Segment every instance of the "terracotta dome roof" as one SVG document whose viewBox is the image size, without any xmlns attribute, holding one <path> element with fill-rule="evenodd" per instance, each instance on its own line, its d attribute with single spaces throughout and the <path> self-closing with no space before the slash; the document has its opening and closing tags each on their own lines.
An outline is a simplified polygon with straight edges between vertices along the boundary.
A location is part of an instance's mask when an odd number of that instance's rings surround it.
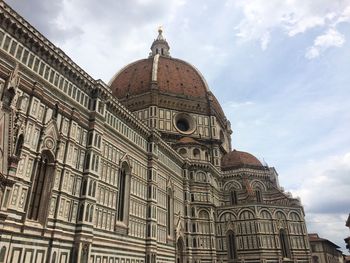
<svg viewBox="0 0 350 263">
<path fill-rule="evenodd" d="M 128 108 L 132 111 L 139 110 L 155 104 L 161 107 L 182 111 L 204 114 L 210 113 L 217 116 L 224 123 L 226 118 L 220 105 L 215 96 L 211 93 L 205 80 L 199 71 L 192 65 L 182 60 L 173 58 L 169 56 L 161 56 L 157 54 L 146 59 L 139 60 L 128 65 L 119 71 L 111 80 L 109 84 L 113 94 Z"/>
<path fill-rule="evenodd" d="M 141 94 L 149 90 L 151 86 L 152 82 L 157 82 L 158 91 L 175 95 L 197 97 L 197 96 L 205 98 L 208 91 L 204 80 L 197 70 L 191 65 L 181 60 L 168 57 L 158 56 L 157 61 L 152 57 L 134 62 L 123 68 L 114 78 L 111 82 L 110 86 L 114 95 L 119 98 L 123 98 L 128 94 L 129 96 Z M 157 72 L 152 74 L 153 68 Z"/>
<path fill-rule="evenodd" d="M 227 154 L 222 157 L 221 162 L 221 167 L 223 170 L 227 170 L 235 168 L 244 167 L 259 168 L 263 168 L 263 166 L 259 160 L 256 157 L 249 153 L 235 150 L 233 150 Z"/>
</svg>

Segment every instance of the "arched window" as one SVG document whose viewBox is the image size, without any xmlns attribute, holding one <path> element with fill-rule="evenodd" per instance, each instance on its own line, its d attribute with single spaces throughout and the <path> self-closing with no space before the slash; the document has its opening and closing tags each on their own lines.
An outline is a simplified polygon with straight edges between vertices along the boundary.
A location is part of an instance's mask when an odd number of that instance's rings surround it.
<svg viewBox="0 0 350 263">
<path fill-rule="evenodd" d="M 6 248 L 7 247 L 3 246 L 0 251 L 0 263 L 4 263 L 5 262 Z"/>
<path fill-rule="evenodd" d="M 179 151 L 179 154 L 184 157 L 188 156 L 187 155 L 187 150 L 185 148 L 181 148 Z"/>
<path fill-rule="evenodd" d="M 279 234 L 280 241 L 282 254 L 283 258 L 290 258 L 290 248 L 287 235 L 285 229 L 280 229 Z"/>
<path fill-rule="evenodd" d="M 231 190 L 230 195 L 230 199 L 231 205 L 237 205 L 238 202 L 236 201 L 238 200 L 237 197 L 237 192 L 235 190 Z"/>
<path fill-rule="evenodd" d="M 125 221 L 127 209 L 126 198 L 128 188 L 127 188 L 129 180 L 128 175 L 129 171 L 129 167 L 127 163 L 125 162 L 124 162 L 121 167 L 119 175 L 118 190 L 118 194 L 117 196 L 118 200 L 117 205 L 118 203 L 117 210 L 117 221 Z"/>
<path fill-rule="evenodd" d="M 41 158 L 38 160 L 32 190 L 31 200 L 29 205 L 29 209 L 28 218 L 34 220 L 44 223 L 47 214 L 48 204 L 50 199 L 51 191 L 50 186 L 51 188 L 51 181 L 53 178 L 54 172 L 53 161 L 54 159 L 51 153 L 47 151 L 45 151 L 41 154 Z"/>
<path fill-rule="evenodd" d="M 227 234 L 227 248 L 228 258 L 228 262 L 234 262 L 234 261 L 237 257 L 237 253 L 236 244 L 235 235 L 233 231 L 228 231 Z"/>
<path fill-rule="evenodd" d="M 196 159 L 200 159 L 200 150 L 196 148 L 196 149 L 193 150 L 193 158 Z"/>
<path fill-rule="evenodd" d="M 167 191 L 167 235 L 170 236 L 171 236 L 172 230 L 172 213 L 173 209 L 172 200 L 172 192 L 171 188 L 168 188 Z"/>
<path fill-rule="evenodd" d="M 118 221 L 123 221 L 124 215 L 124 206 L 125 192 L 125 188 L 126 172 L 123 168 L 120 173 L 119 181 L 118 204 L 118 210 L 117 217 Z"/>
</svg>

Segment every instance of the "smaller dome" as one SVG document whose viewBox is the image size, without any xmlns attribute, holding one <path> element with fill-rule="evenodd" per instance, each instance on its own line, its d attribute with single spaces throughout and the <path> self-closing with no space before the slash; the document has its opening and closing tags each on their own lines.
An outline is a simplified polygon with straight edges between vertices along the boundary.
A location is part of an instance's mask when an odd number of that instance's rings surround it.
<svg viewBox="0 0 350 263">
<path fill-rule="evenodd" d="M 249 153 L 235 150 L 233 150 L 227 154 L 222 157 L 221 162 L 221 166 L 222 170 L 229 170 L 235 168 L 245 167 L 254 168 L 263 168 L 263 166 L 259 160 L 256 157 Z"/>
</svg>

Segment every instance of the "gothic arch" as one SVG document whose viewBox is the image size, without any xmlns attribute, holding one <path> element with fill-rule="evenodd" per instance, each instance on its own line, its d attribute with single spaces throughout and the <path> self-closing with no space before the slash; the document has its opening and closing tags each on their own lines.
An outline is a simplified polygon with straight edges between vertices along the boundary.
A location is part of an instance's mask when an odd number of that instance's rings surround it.
<svg viewBox="0 0 350 263">
<path fill-rule="evenodd" d="M 254 219 L 255 217 L 254 212 L 252 210 L 248 209 L 244 209 L 240 211 L 238 215 L 238 217 L 240 220 L 245 219 Z"/>
<path fill-rule="evenodd" d="M 225 183 L 223 188 L 224 188 L 225 191 L 230 191 L 228 190 L 234 189 L 238 190 L 242 189 L 242 185 L 236 180 L 231 180 Z"/>
<path fill-rule="evenodd" d="M 198 212 L 198 218 L 201 219 L 205 219 L 209 220 L 210 218 L 210 214 L 207 210 L 203 208 L 204 209 L 200 209 Z"/>
<path fill-rule="evenodd" d="M 274 218 L 277 219 L 281 219 L 286 220 L 287 218 L 287 217 L 286 213 L 282 210 L 279 209 L 275 211 L 274 214 Z"/>
<path fill-rule="evenodd" d="M 288 219 L 290 220 L 297 221 L 301 221 L 301 216 L 295 211 L 290 211 L 288 215 Z"/>
<path fill-rule="evenodd" d="M 221 213 L 218 217 L 220 222 L 225 222 L 227 221 L 225 217 L 228 217 L 225 215 L 230 215 L 231 218 L 234 218 L 230 220 L 236 220 L 237 217 L 236 216 L 233 212 L 229 211 L 225 211 Z"/>
<path fill-rule="evenodd" d="M 251 181 L 251 185 L 253 189 L 259 189 L 263 191 L 267 191 L 267 188 L 265 184 L 261 181 L 257 179 Z"/>
<path fill-rule="evenodd" d="M 131 175 L 132 166 L 130 158 L 128 155 L 129 154 L 124 154 L 124 155 L 119 161 L 119 167 L 122 168 L 123 166 L 128 169 L 127 172 L 127 173 Z"/>
<path fill-rule="evenodd" d="M 52 152 L 54 156 L 57 148 L 57 141 L 58 141 L 60 137 L 56 121 L 52 119 L 46 125 L 45 130 L 44 128 L 43 138 L 41 146 L 41 150 L 48 150 Z"/>
<path fill-rule="evenodd" d="M 272 214 L 269 210 L 265 209 L 261 209 L 259 212 L 260 217 L 264 219 L 272 219 Z"/>
</svg>

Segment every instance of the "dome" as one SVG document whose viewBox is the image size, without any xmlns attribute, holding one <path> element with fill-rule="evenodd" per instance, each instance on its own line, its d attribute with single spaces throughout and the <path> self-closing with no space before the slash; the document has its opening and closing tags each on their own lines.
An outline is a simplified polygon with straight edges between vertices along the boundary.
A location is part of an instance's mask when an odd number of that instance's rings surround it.
<svg viewBox="0 0 350 263">
<path fill-rule="evenodd" d="M 263 168 L 263 166 L 259 160 L 256 157 L 249 153 L 235 150 L 233 150 L 227 154 L 222 157 L 221 162 L 221 166 L 222 170 L 229 170 L 235 168 L 245 167 L 256 168 Z"/>
<path fill-rule="evenodd" d="M 152 52 L 148 58 L 136 61 L 124 67 L 113 77 L 109 83 L 112 92 L 130 111 L 137 111 L 153 105 L 179 111 L 208 115 L 215 115 L 223 125 L 227 120 L 220 105 L 215 96 L 211 93 L 205 80 L 201 73 L 192 65 L 182 60 L 170 57 L 168 44 L 162 35 L 162 31 L 159 31 L 159 36 L 154 41 L 151 48 Z"/>
<path fill-rule="evenodd" d="M 115 76 L 110 85 L 113 93 L 116 97 L 121 99 L 127 95 L 134 96 L 147 92 L 152 86 L 156 82 L 160 93 L 165 93 L 171 95 L 177 95 L 183 97 L 193 97 L 206 98 L 208 91 L 205 81 L 197 70 L 193 66 L 182 60 L 163 56 L 159 56 L 154 58 L 152 57 L 134 62 L 125 67 Z"/>
</svg>

